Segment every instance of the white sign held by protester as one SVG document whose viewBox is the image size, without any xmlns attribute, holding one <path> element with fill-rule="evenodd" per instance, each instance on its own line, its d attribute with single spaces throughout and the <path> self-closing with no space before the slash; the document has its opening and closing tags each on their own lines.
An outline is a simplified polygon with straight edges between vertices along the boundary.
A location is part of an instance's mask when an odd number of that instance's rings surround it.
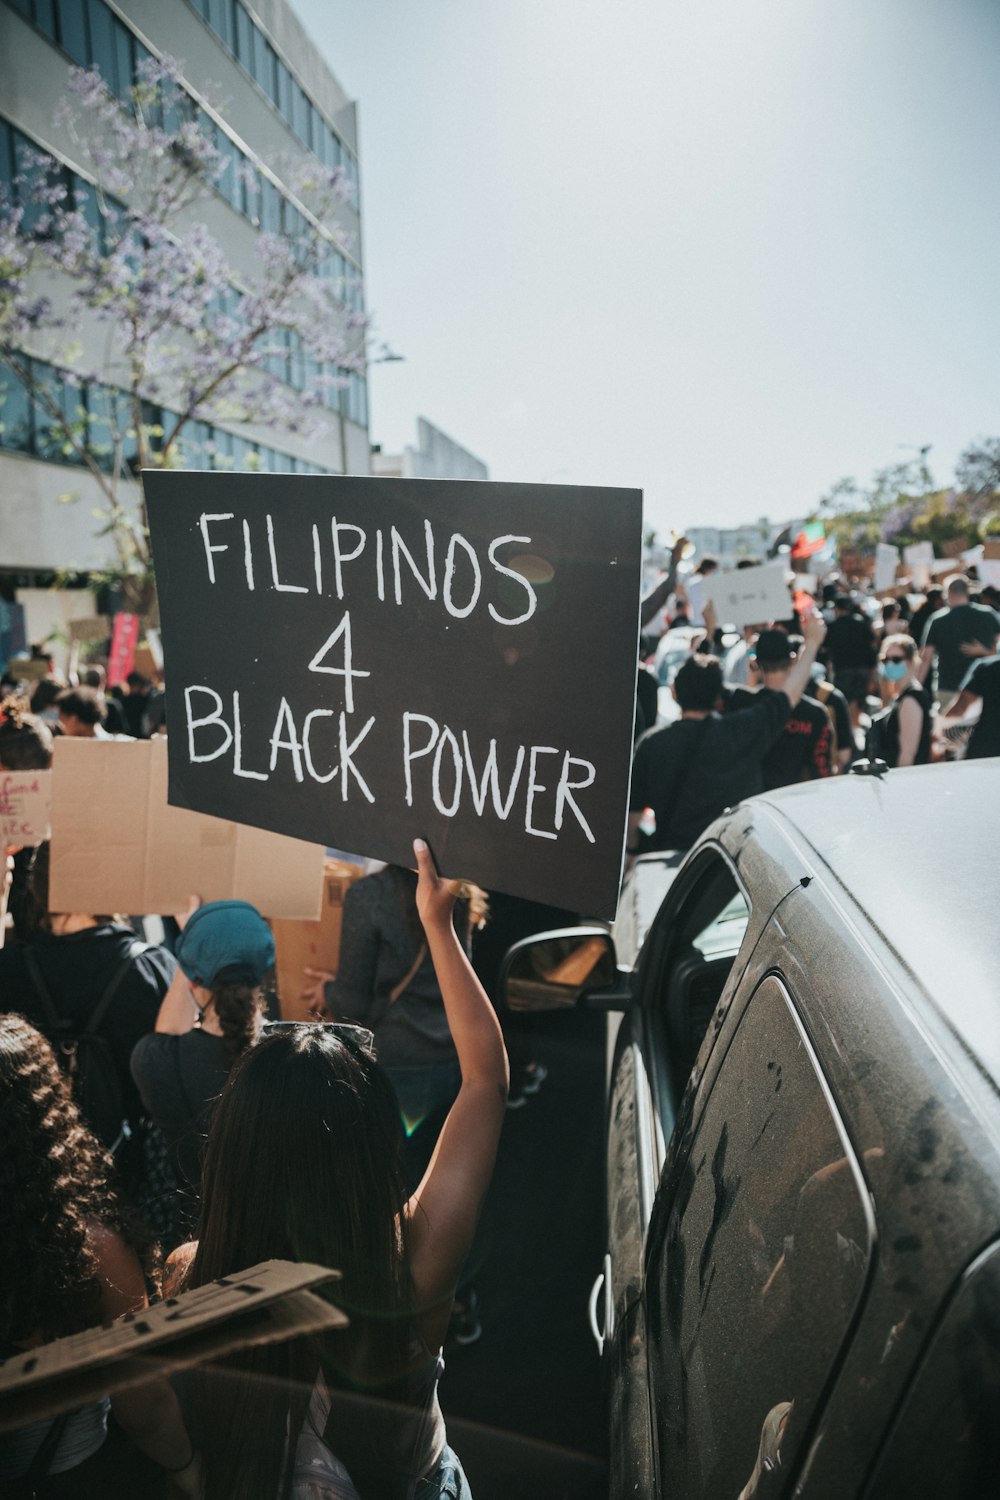
<svg viewBox="0 0 1000 1500">
<path fill-rule="evenodd" d="M 932 542 L 921 542 L 904 547 L 904 561 L 911 574 L 913 581 L 920 587 L 926 586 L 930 582 L 931 573 L 935 559 L 933 546 Z"/>
<path fill-rule="evenodd" d="M 874 582 L 874 589 L 876 593 L 881 593 L 894 587 L 899 557 L 897 548 L 889 544 L 878 543 L 876 550 Z"/>
<path fill-rule="evenodd" d="M 704 579 L 703 589 L 704 597 L 713 601 L 720 625 L 730 625 L 739 628 L 749 625 L 764 625 L 776 620 L 788 618 L 793 610 L 786 579 L 786 566 L 782 561 L 726 573 L 716 572 Z"/>
</svg>

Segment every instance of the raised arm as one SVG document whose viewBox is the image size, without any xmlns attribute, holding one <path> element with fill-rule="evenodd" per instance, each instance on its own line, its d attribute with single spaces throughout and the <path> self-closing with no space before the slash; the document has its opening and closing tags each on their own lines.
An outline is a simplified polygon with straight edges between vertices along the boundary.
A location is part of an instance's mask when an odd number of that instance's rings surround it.
<svg viewBox="0 0 1000 1500">
<path fill-rule="evenodd" d="M 664 578 L 640 603 L 640 623 L 643 627 L 648 624 L 665 604 L 675 589 L 678 566 L 687 543 L 687 538 L 682 536 L 674 544 L 667 573 Z"/>
<path fill-rule="evenodd" d="M 414 841 L 418 873 L 417 902 L 462 1073 L 461 1089 L 446 1119 L 425 1176 L 407 1206 L 410 1229 L 412 1275 L 422 1313 L 422 1332 L 431 1347 L 443 1337 L 454 1287 L 472 1242 L 479 1211 L 491 1178 L 506 1104 L 509 1072 L 501 1028 L 491 1004 L 474 971 L 452 924 L 455 888 L 437 874 L 430 851 L 422 840 Z"/>
<path fill-rule="evenodd" d="M 796 706 L 809 683 L 812 667 L 815 662 L 818 650 L 826 635 L 826 626 L 821 615 L 816 610 L 805 618 L 803 628 L 804 645 L 788 673 L 782 689 L 790 701 L 792 708 Z"/>
</svg>

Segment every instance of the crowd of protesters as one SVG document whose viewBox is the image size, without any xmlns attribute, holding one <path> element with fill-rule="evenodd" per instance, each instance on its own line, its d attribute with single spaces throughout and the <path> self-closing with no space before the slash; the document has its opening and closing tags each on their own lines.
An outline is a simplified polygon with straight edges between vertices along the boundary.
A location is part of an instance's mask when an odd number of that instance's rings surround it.
<svg viewBox="0 0 1000 1500">
<path fill-rule="evenodd" d="M 220 1374 L 157 1381 L 0 1436 L 0 1488 L 21 1500 L 95 1496 L 326 1497 L 469 1495 L 461 1464 L 449 1446 L 437 1395 L 442 1345 L 480 1332 L 466 1264 L 507 1108 L 521 1106 L 546 1074 L 510 1016 L 503 1019 L 519 1063 L 513 1098 L 503 1034 L 492 1002 L 503 952 L 517 938 L 576 916 L 440 879 L 427 849 L 417 840 L 414 871 L 381 867 L 348 888 L 338 971 L 307 970 L 300 996 L 315 1022 L 277 1021 L 272 930 L 243 900 L 190 904 L 159 943 L 145 942 L 140 920 L 113 913 L 50 913 L 47 845 L 7 850 L 6 918 L 0 950 L 0 1243 L 5 1273 L 0 1301 L 0 1356 L 8 1356 L 271 1258 L 335 1265 L 348 1328 L 230 1358 Z M 1000 754 L 1000 596 L 963 575 L 882 598 L 844 578 L 821 580 L 810 603 L 790 584 L 787 616 L 735 631 L 706 604 L 698 624 L 678 578 L 682 538 L 664 580 L 640 603 L 641 642 L 627 853 L 689 848 L 724 808 L 758 792 L 843 774 L 859 761 L 893 768 Z M 147 738 L 166 731 L 162 687 L 137 673 L 112 693 L 96 663 L 70 684 L 51 671 L 31 684 L 9 679 L 0 716 L 0 769 L 23 772 L 48 768 L 56 736 Z M 665 683 L 653 671 L 673 633 L 684 642 Z"/>
<path fill-rule="evenodd" d="M 641 651 L 628 841 L 629 858 L 644 852 L 688 848 L 723 809 L 758 792 L 841 774 L 858 762 L 891 768 L 1000 755 L 1000 591 L 957 573 L 923 592 L 907 585 L 879 598 L 870 585 L 838 577 L 810 580 L 807 592 L 801 575 L 789 574 L 788 615 L 737 631 L 724 628 L 707 602 L 701 629 L 693 628 L 685 591 L 677 576 L 686 540 L 680 538 L 666 574 L 640 605 Z M 672 641 L 671 631 L 681 636 L 681 664 L 659 644 Z M 669 684 L 657 678 L 656 661 L 672 662 Z M 718 564 L 704 558 L 696 574 L 710 575 Z"/>
</svg>

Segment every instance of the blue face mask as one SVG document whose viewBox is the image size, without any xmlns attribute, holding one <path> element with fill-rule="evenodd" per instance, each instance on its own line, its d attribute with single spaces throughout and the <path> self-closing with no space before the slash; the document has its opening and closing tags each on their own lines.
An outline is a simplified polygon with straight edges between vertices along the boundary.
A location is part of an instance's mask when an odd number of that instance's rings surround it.
<svg viewBox="0 0 1000 1500">
<path fill-rule="evenodd" d="M 892 682 L 900 681 L 907 675 L 908 663 L 904 661 L 885 661 L 880 664 L 880 673 L 888 680 Z"/>
</svg>

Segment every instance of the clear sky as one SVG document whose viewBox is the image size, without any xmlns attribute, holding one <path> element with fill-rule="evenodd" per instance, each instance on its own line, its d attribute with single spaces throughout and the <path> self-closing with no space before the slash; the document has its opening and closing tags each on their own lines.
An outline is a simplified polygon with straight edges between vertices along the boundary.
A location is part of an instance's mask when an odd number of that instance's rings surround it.
<svg viewBox="0 0 1000 1500">
<path fill-rule="evenodd" d="M 367 297 L 377 330 L 406 360 L 371 369 L 372 439 L 392 451 L 415 439 L 416 415 L 424 415 L 488 464 L 494 479 L 630 485 L 645 490 L 647 523 L 660 529 L 804 515 L 833 481 L 911 456 L 906 445 L 932 444 L 931 469 L 945 483 L 961 447 L 978 435 L 1000 435 L 1000 197 L 995 180 L 1000 124 L 1000 2 L 993 0 L 436 0 L 290 0 L 343 86 L 359 103 Z"/>
</svg>

